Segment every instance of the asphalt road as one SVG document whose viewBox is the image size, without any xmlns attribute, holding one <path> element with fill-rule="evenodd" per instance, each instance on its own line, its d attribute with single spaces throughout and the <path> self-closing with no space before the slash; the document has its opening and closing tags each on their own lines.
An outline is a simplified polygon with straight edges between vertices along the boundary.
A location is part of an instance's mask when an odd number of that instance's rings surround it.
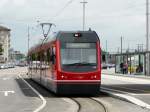
<svg viewBox="0 0 150 112">
<path fill-rule="evenodd" d="M 150 105 L 150 79 L 136 78 L 132 77 L 116 76 L 104 74 L 102 76 L 103 81 L 102 79 L 102 87 L 109 88 L 109 89 L 118 90 L 123 92 L 131 96 L 141 100 L 142 101 Z"/>
<path fill-rule="evenodd" d="M 104 108 L 98 104 L 94 101 L 90 100 L 91 96 L 58 96 L 52 93 L 38 84 L 31 80 L 25 75 L 28 69 L 24 68 L 18 68 L 17 66 L 17 68 L 5 70 L 0 70 L 0 107 L 0 111 L 3 112 L 32 112 L 42 105 L 42 101 L 41 100 L 29 86 L 21 79 L 17 76 L 20 74 L 23 78 L 25 80 L 43 96 L 46 101 L 46 105 L 45 106 L 40 112 L 75 112 L 73 109 L 77 106 L 75 102 L 71 101 L 72 98 L 77 100 L 83 108 L 79 111 L 82 112 L 86 112 L 97 111 L 104 112 Z M 96 96 L 93 97 L 104 105 L 108 112 L 149 112 L 149 110 L 145 109 L 131 103 L 127 102 L 117 99 L 111 97 L 101 92 Z"/>
<path fill-rule="evenodd" d="M 41 105 L 41 101 L 40 100 L 37 96 L 31 89 L 18 79 L 17 75 L 16 74 L 15 69 L 9 69 L 9 70 L 7 73 L 6 70 L 1 70 L 0 73 L 0 111 L 3 112 L 30 112 L 32 111 L 40 105 Z M 28 97 L 25 95 L 23 94 L 30 94 L 34 97 Z M 21 83 L 22 87 L 22 88 L 19 87 L 21 86 L 17 83 Z M 22 92 L 25 91 L 24 93 Z"/>
</svg>

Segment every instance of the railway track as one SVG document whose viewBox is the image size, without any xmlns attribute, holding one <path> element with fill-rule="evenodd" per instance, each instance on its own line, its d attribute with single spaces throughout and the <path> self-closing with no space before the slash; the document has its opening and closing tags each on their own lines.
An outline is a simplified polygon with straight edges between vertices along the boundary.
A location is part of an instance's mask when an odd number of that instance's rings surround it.
<svg viewBox="0 0 150 112">
<path fill-rule="evenodd" d="M 78 109 L 77 112 L 107 112 L 107 110 L 104 104 L 101 102 L 93 98 L 87 98 L 89 97 L 85 98 L 87 97 L 81 98 L 83 97 L 79 98 L 70 98 L 78 105 Z"/>
<path fill-rule="evenodd" d="M 63 99 L 67 99 L 65 98 L 69 99 L 75 103 L 71 103 L 69 102 L 71 106 L 70 112 L 107 112 L 107 110 L 105 106 L 101 101 L 97 100 L 92 97 L 90 97 L 86 96 L 88 97 L 81 96 L 77 96 L 79 97 L 75 96 L 63 97 L 59 96 L 59 97 L 52 93 L 50 91 L 43 88 L 38 84 L 30 80 L 27 80 L 28 83 L 32 86 L 44 96 L 42 97 L 46 97 L 46 100 L 49 102 L 49 98 L 59 99 L 59 98 L 65 100 Z M 47 111 L 49 107 L 47 106 L 40 112 L 44 111 L 43 112 Z M 72 106 L 76 104 L 77 104 L 76 106 Z M 47 103 L 48 106 L 50 104 L 48 103 Z M 50 101 L 52 101 L 51 99 Z M 72 108 L 73 107 L 75 108 Z"/>
</svg>

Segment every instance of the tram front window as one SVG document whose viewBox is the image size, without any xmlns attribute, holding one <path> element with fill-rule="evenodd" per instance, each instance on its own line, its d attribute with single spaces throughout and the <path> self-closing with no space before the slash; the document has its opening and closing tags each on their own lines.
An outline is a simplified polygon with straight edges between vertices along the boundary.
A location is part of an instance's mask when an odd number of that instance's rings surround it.
<svg viewBox="0 0 150 112">
<path fill-rule="evenodd" d="M 95 70 L 97 68 L 97 64 L 96 49 L 96 44 L 94 43 L 76 43 L 70 44 L 71 43 L 67 44 L 61 49 L 61 60 L 62 68 L 68 71 L 77 72 L 82 72 Z"/>
</svg>

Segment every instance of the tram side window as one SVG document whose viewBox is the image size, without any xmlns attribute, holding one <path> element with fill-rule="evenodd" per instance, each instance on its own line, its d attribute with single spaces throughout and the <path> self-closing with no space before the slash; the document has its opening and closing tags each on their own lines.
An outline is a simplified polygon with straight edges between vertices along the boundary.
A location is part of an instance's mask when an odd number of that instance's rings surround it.
<svg viewBox="0 0 150 112">
<path fill-rule="evenodd" d="M 50 49 L 48 49 L 46 53 L 47 54 L 46 59 L 48 65 L 50 65 Z"/>
<path fill-rule="evenodd" d="M 32 58 L 30 54 L 28 58 L 28 63 L 30 69 L 32 66 Z"/>
<path fill-rule="evenodd" d="M 51 64 L 55 64 L 56 59 L 54 58 L 56 58 L 55 51 L 55 47 L 52 47 L 51 50 L 50 61 L 53 63 Z"/>
<path fill-rule="evenodd" d="M 40 53 L 37 53 L 36 66 L 38 70 L 40 67 Z"/>
<path fill-rule="evenodd" d="M 36 67 L 36 62 L 35 64 L 36 58 L 36 54 L 32 54 L 31 57 L 32 64 L 32 68 L 35 69 Z"/>
</svg>

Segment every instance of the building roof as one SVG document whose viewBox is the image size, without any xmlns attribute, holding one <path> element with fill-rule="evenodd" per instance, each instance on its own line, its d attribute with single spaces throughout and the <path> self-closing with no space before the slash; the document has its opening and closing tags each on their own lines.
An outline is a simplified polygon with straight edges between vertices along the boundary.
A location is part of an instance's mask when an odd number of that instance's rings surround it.
<svg viewBox="0 0 150 112">
<path fill-rule="evenodd" d="M 10 29 L 6 27 L 2 26 L 0 26 L 0 31 L 10 31 Z"/>
</svg>

